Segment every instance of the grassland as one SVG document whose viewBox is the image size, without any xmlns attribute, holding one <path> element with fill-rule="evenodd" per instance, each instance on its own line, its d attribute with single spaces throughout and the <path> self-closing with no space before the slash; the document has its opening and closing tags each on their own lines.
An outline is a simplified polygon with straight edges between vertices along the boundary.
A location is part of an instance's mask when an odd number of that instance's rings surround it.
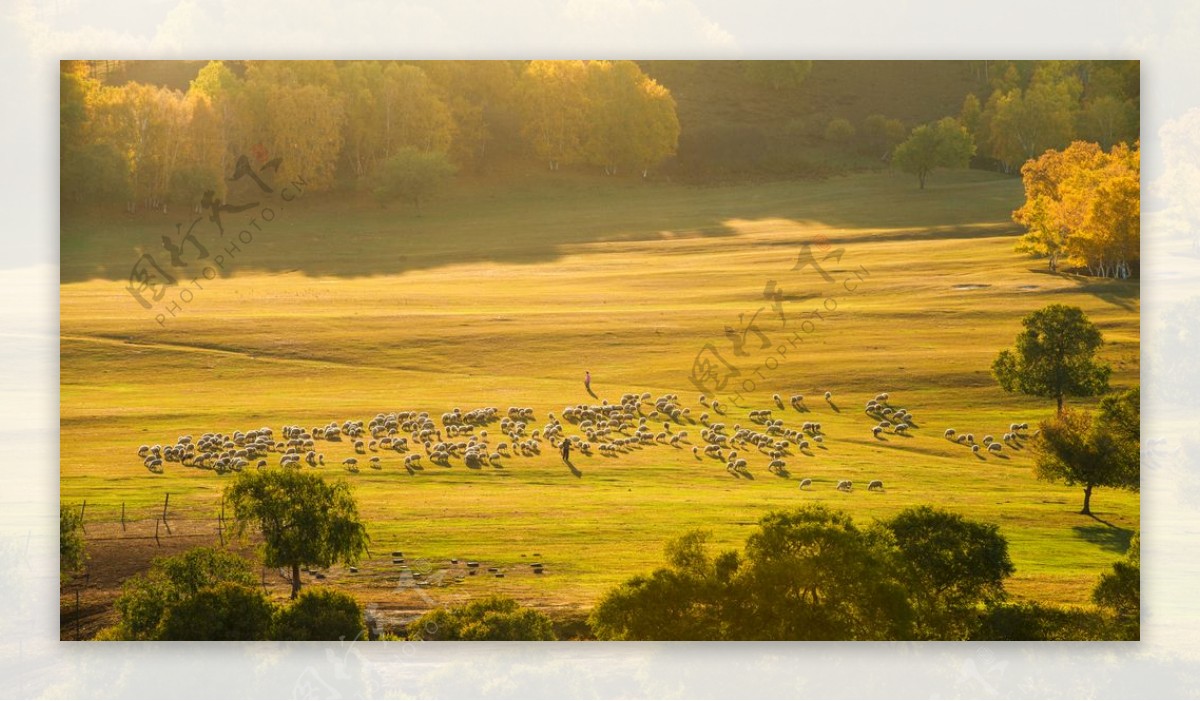
<svg viewBox="0 0 1200 701">
<path fill-rule="evenodd" d="M 663 541 L 691 528 L 709 528 L 720 546 L 738 547 L 764 512 L 816 501 L 844 508 L 860 520 L 885 517 L 913 504 L 934 504 L 1001 525 L 1018 572 L 1008 586 L 1016 596 L 1083 606 L 1098 575 L 1120 556 L 1139 521 L 1138 495 L 1101 489 L 1092 502 L 1097 519 L 1079 516 L 1080 490 L 1035 481 L 1028 450 L 981 458 L 941 438 L 944 428 L 998 435 L 1013 421 L 1036 422 L 1052 413 L 1053 401 L 1003 394 L 988 373 L 994 354 L 1011 344 L 1024 314 L 1054 301 L 1081 306 L 1102 329 L 1116 387 L 1135 385 L 1139 375 L 1139 292 L 1137 282 L 1099 282 L 1048 274 L 1043 263 L 1013 252 L 1020 181 L 992 173 L 938 173 L 925 192 L 899 174 L 867 174 L 816 182 L 709 188 L 534 175 L 503 184 L 466 181 L 420 215 L 347 199 L 303 198 L 288 206 L 173 318 L 162 327 L 123 290 L 139 250 L 159 253 L 159 236 L 174 233 L 174 216 L 63 216 L 61 307 L 61 491 L 64 502 L 87 501 L 91 533 L 113 533 L 121 505 L 147 519 L 168 491 L 179 508 L 215 516 L 226 478 L 170 463 L 162 476 L 148 473 L 134 454 L 139 444 L 170 441 L 182 434 L 370 418 L 380 411 L 529 406 L 542 424 L 548 412 L 589 401 L 581 382 L 588 369 L 599 397 L 615 400 L 624 392 L 676 393 L 698 416 L 697 392 L 688 380 L 695 356 L 709 340 L 733 361 L 721 329 L 765 305 L 758 322 L 776 347 L 809 312 L 832 297 L 837 303 L 744 400 L 747 408 L 771 408 L 771 394 L 805 394 L 812 413 L 776 412 L 790 424 L 819 420 L 828 436 L 824 448 L 789 458 L 792 480 L 771 475 L 762 456 L 750 460 L 754 480 L 733 479 L 717 461 L 694 459 L 689 449 L 651 447 L 619 458 L 577 457 L 574 477 L 553 453 L 508 461 L 504 469 L 430 468 L 413 478 L 386 455 L 383 470 L 347 475 L 337 465 L 351 448 L 326 448 L 325 475 L 352 480 L 373 539 L 372 558 L 356 576 L 337 568 L 327 581 L 354 589 L 367 603 L 411 609 L 497 590 L 545 607 L 588 607 L 607 587 L 660 564 Z M 506 569 L 506 578 L 469 577 L 449 587 L 399 592 L 390 550 L 440 566 L 450 558 L 473 559 Z M 911 438 L 872 439 L 862 404 L 881 390 L 915 414 L 920 427 Z M 853 292 L 824 283 L 812 270 L 791 270 L 802 243 L 827 242 L 845 253 L 827 266 L 840 282 L 854 269 L 868 272 Z M 791 325 L 786 331 L 762 294 L 768 279 L 782 288 Z M 884 493 L 834 491 L 838 479 L 884 480 Z M 765 358 L 751 335 L 743 375 L 748 378 Z M 547 574 L 533 577 L 522 565 L 537 557 Z M 732 408 L 726 423 L 747 423 L 744 410 Z M 815 480 L 811 491 L 796 488 L 801 476 Z M 831 390 L 838 412 L 820 397 Z"/>
</svg>

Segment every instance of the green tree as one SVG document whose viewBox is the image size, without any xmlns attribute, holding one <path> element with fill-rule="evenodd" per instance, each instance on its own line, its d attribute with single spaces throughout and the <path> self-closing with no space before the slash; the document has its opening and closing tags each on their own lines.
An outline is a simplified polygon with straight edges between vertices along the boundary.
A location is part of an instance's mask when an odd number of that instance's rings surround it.
<svg viewBox="0 0 1200 701">
<path fill-rule="evenodd" d="M 519 141 L 515 94 L 519 65 L 511 61 L 433 61 L 422 64 L 425 71 L 442 92 L 454 123 L 453 139 L 448 153 L 454 162 L 462 167 L 476 169 L 495 151 L 503 151 L 507 142 Z"/>
<path fill-rule="evenodd" d="M 260 589 L 235 583 L 224 582 L 169 605 L 165 610 L 156 639 L 171 641 L 256 641 L 269 639 L 275 610 L 272 604 Z"/>
<path fill-rule="evenodd" d="M 897 570 L 894 547 L 883 537 L 884 533 L 859 529 L 848 514 L 815 505 L 788 512 L 772 512 L 760 520 L 758 530 L 747 538 L 744 565 L 740 568 L 736 588 L 741 594 L 731 622 L 734 639 L 801 640 L 886 640 L 909 639 L 912 634 L 912 610 Z"/>
<path fill-rule="evenodd" d="M 1015 571 L 1008 554 L 1007 542 L 995 524 L 976 522 L 944 510 L 922 506 L 907 509 L 882 524 L 892 533 L 901 555 L 901 568 L 916 614 L 916 635 L 920 638 L 934 640 L 968 639 L 978 622 L 977 607 L 991 605 L 1005 598 L 1004 580 Z"/>
<path fill-rule="evenodd" d="M 907 135 L 903 123 L 899 119 L 889 118 L 881 114 L 872 114 L 864 120 L 861 131 L 864 141 L 864 146 L 874 155 L 885 159 L 897 145 L 905 140 Z"/>
<path fill-rule="evenodd" d="M 1036 456 L 1035 473 L 1038 478 L 1050 481 L 1062 480 L 1068 486 L 1080 485 L 1085 493 L 1080 514 L 1091 515 L 1090 502 L 1093 490 L 1098 487 L 1126 488 L 1131 490 L 1134 486 L 1125 461 L 1119 456 L 1122 449 L 1119 441 L 1087 412 L 1068 410 L 1052 419 L 1041 423 L 1038 434 L 1032 444 Z"/>
<path fill-rule="evenodd" d="M 66 504 L 60 504 L 60 578 L 65 578 L 83 567 L 87 562 L 86 544 L 83 533 L 83 520 L 80 511 L 74 507 Z"/>
<path fill-rule="evenodd" d="M 1078 80 L 1065 80 L 1061 81 L 1045 80 L 1026 89 L 1014 88 L 1006 92 L 996 91 L 989 100 L 985 112 L 992 153 L 1010 169 L 1016 167 L 1050 149 L 1062 148 L 1069 144 L 1074 136 L 1075 112 L 1078 106 Z"/>
<path fill-rule="evenodd" d="M 1136 387 L 1106 396 L 1101 400 L 1097 420 L 1098 429 L 1112 438 L 1112 452 L 1110 459 L 1117 463 L 1123 487 L 1137 492 L 1140 488 L 1140 387 Z"/>
<path fill-rule="evenodd" d="M 971 135 L 977 144 L 983 143 L 980 131 L 982 124 L 982 107 L 978 97 L 972 93 L 965 96 L 958 120 Z"/>
<path fill-rule="evenodd" d="M 1122 141 L 1132 142 L 1137 140 L 1139 112 L 1133 99 L 1123 100 L 1112 95 L 1103 95 L 1085 102 L 1081 111 L 1079 132 L 1083 139 L 1099 143 L 1102 148 L 1109 148 Z"/>
<path fill-rule="evenodd" d="M 823 135 L 826 140 L 834 143 L 843 144 L 851 140 L 855 136 L 856 130 L 850 121 L 844 118 L 836 118 L 829 121 L 825 128 Z"/>
<path fill-rule="evenodd" d="M 496 596 L 491 596 L 454 607 L 436 609 L 424 615 L 409 625 L 407 639 L 412 640 L 471 641 L 551 641 L 556 639 L 550 619 L 538 611 L 521 606 L 512 599 Z"/>
<path fill-rule="evenodd" d="M 791 90 L 798 88 L 806 80 L 812 69 L 813 61 L 794 60 L 790 61 L 776 60 L 751 60 L 740 62 L 745 78 L 749 81 L 776 91 Z"/>
<path fill-rule="evenodd" d="M 306 589 L 289 605 L 281 609 L 276 616 L 272 637 L 277 640 L 300 641 L 321 641 L 366 639 L 367 631 L 362 607 L 354 597 L 348 594 L 329 589 Z"/>
<path fill-rule="evenodd" d="M 110 638 L 129 640 L 151 640 L 160 638 L 164 616 L 170 608 L 195 596 L 201 592 L 223 584 L 232 584 L 251 588 L 258 583 L 253 566 L 243 558 L 227 551 L 210 548 L 195 548 L 176 556 L 155 558 L 148 573 L 133 576 L 123 584 L 121 595 L 116 599 L 115 608 L 120 616 L 120 622 L 107 634 Z"/>
<path fill-rule="evenodd" d="M 291 598 L 295 599 L 301 589 L 300 570 L 303 566 L 328 567 L 336 562 L 353 563 L 367 548 L 368 538 L 364 524 L 359 520 L 356 503 L 348 484 L 340 480 L 330 484 L 317 475 L 296 470 L 268 470 L 241 473 L 225 490 L 225 499 L 233 508 L 233 534 L 240 535 L 253 525 L 262 533 L 264 563 L 270 567 L 287 567 L 291 569 Z"/>
<path fill-rule="evenodd" d="M 707 546 L 708 534 L 695 530 L 667 544 L 668 565 L 647 576 L 636 576 L 605 593 L 594 609 L 589 622 L 600 639 L 645 640 L 735 640 L 964 639 L 978 628 L 979 609 L 1004 599 L 1003 579 L 1013 572 L 1005 541 L 994 525 L 973 522 L 956 515 L 926 507 L 909 509 L 891 520 L 866 529 L 857 528 L 848 514 L 815 505 L 788 512 L 773 512 L 764 517 L 748 539 L 743 554 L 730 550 L 711 557 Z"/>
<path fill-rule="evenodd" d="M 965 167 L 975 152 L 975 145 L 970 134 L 956 119 L 948 117 L 937 122 L 922 125 L 913 130 L 908 140 L 896 147 L 893 153 L 893 163 L 904 172 L 917 175 L 920 189 L 924 189 L 926 178 L 937 167 L 958 168 Z"/>
<path fill-rule="evenodd" d="M 1107 390 L 1111 368 L 1093 357 L 1103 342 L 1099 329 L 1087 318 L 1082 309 L 1059 304 L 1052 304 L 1028 315 L 1021 321 L 1025 329 L 1017 336 L 1015 348 L 1002 351 L 992 365 L 993 375 L 1005 391 L 1055 398 L 1059 415 L 1062 411 L 1065 396 L 1093 396 Z"/>
<path fill-rule="evenodd" d="M 594 633 L 602 639 L 619 640 L 719 640 L 728 638 L 728 602 L 734 601 L 733 578 L 739 565 L 738 553 L 729 551 L 712 558 L 707 551 L 708 531 L 692 531 L 668 542 L 665 549 L 669 567 L 657 569 L 648 576 L 636 576 L 606 593 L 593 609 L 590 620 Z"/>
<path fill-rule="evenodd" d="M 373 181 L 372 193 L 376 200 L 382 204 L 398 199 L 408 202 L 420 211 L 421 202 L 438 192 L 454 174 L 456 169 L 444 153 L 435 151 L 419 151 L 407 146 L 385 161 Z"/>
<path fill-rule="evenodd" d="M 1033 602 L 1004 602 L 989 607 L 981 614 L 980 623 L 973 636 L 972 640 L 1005 641 L 1095 641 L 1112 640 L 1113 633 L 1106 617 L 1101 611 L 1072 607 L 1063 607 Z"/>
<path fill-rule="evenodd" d="M 1114 563 L 1111 572 L 1103 574 L 1092 593 L 1093 602 L 1112 613 L 1123 637 L 1136 640 L 1139 636 L 1140 624 L 1140 539 L 1136 533 L 1132 539 L 1124 560 Z"/>
</svg>

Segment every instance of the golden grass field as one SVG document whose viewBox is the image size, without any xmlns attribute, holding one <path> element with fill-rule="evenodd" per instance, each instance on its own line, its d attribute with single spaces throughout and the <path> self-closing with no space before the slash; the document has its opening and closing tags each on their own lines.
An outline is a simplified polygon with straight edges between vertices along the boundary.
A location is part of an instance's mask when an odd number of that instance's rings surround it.
<svg viewBox="0 0 1200 701">
<path fill-rule="evenodd" d="M 1092 500 L 1097 519 L 1079 515 L 1081 490 L 1035 481 L 1027 449 L 980 457 L 942 437 L 945 429 L 1000 436 L 1012 422 L 1036 423 L 1053 413 L 1053 400 L 1005 394 L 989 375 L 994 355 L 1012 343 L 1024 315 L 1052 302 L 1081 306 L 1103 331 L 1115 389 L 1136 385 L 1139 377 L 1139 284 L 1047 274 L 1045 263 L 1013 251 L 1018 229 L 1009 216 L 1022 200 L 1020 180 L 986 172 L 938 172 L 924 191 L 899 174 L 865 174 L 820 181 L 700 188 L 576 177 L 529 176 L 510 183 L 465 182 L 418 214 L 356 200 L 305 197 L 287 206 L 238 256 L 230 274 L 211 281 L 163 328 L 123 290 L 137 250 L 155 251 L 178 217 L 155 214 L 108 218 L 63 215 L 61 303 L 61 492 L 64 503 L 86 502 L 89 538 L 114 537 L 93 549 L 93 559 L 121 551 L 120 505 L 144 521 L 125 533 L 147 537 L 166 491 L 181 515 L 210 521 L 193 529 L 196 541 L 214 540 L 221 490 L 231 477 L 168 463 L 164 475 L 148 473 L 135 453 L 139 445 L 172 442 L 179 435 L 369 418 L 388 411 L 533 407 L 539 425 L 568 405 L 590 402 L 581 380 L 589 369 L 597 396 L 614 402 L 625 392 L 675 393 L 699 417 L 699 393 L 688 380 L 694 358 L 707 341 L 735 360 L 721 329 L 765 306 L 757 321 L 775 348 L 828 297 L 837 302 L 742 401 L 749 408 L 773 408 L 771 394 L 804 394 L 810 412 L 774 411 L 789 426 L 819 420 L 827 437 L 823 447 L 788 457 L 789 480 L 768 473 L 766 455 L 749 456 L 754 480 L 733 478 L 717 460 L 695 458 L 688 447 L 649 446 L 620 457 L 572 457 L 582 475 L 574 477 L 548 444 L 538 458 L 511 458 L 502 469 L 431 466 L 409 477 L 395 453 L 383 453 L 383 469 L 347 474 L 339 463 L 353 452 L 349 443 L 322 445 L 325 476 L 352 481 L 372 539 L 372 557 L 356 574 L 334 567 L 325 583 L 350 588 L 367 604 L 414 609 L 497 591 L 546 608 L 587 608 L 609 587 L 661 564 L 663 542 L 691 528 L 710 529 L 718 546 L 739 547 L 764 513 L 818 501 L 847 510 L 861 523 L 926 503 L 999 524 L 1017 570 L 1007 587 L 1017 597 L 1085 606 L 1097 577 L 1120 557 L 1140 519 L 1138 494 L 1100 489 Z M 507 577 L 463 577 L 452 567 L 444 585 L 414 590 L 388 556 L 395 549 L 437 571 L 453 557 L 502 568 Z M 884 390 L 918 419 L 911 436 L 874 440 L 862 404 Z M 806 241 L 818 255 L 844 247 L 842 258 L 825 262 L 837 285 L 792 265 Z M 768 279 L 783 289 L 788 331 L 762 295 Z M 747 379 L 768 355 L 750 334 L 742 377 Z M 867 272 L 852 293 L 839 285 L 854 270 Z M 731 407 L 725 423 L 749 425 L 745 410 Z M 850 494 L 833 489 L 840 478 L 856 482 Z M 533 576 L 525 564 L 543 561 L 546 574 Z M 883 480 L 885 492 L 866 492 L 871 479 Z M 700 425 L 685 427 L 698 445 Z"/>
</svg>

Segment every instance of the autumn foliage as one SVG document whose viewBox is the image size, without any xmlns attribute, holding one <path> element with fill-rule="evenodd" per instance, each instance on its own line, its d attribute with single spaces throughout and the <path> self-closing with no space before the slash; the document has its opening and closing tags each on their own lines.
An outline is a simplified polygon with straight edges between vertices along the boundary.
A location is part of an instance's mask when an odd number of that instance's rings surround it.
<svg viewBox="0 0 1200 701">
<path fill-rule="evenodd" d="M 1084 268 L 1092 275 L 1119 278 L 1129 278 L 1138 268 L 1140 245 L 1140 148 L 1119 143 L 1106 153 L 1096 144 L 1077 141 L 1061 151 L 1051 150 L 1026 163 L 1022 169 L 1026 201 L 1013 215 L 1015 221 L 1028 228 L 1019 245 L 1019 249 L 1050 257 L 1052 267 L 1061 261 L 1070 266 Z"/>
</svg>

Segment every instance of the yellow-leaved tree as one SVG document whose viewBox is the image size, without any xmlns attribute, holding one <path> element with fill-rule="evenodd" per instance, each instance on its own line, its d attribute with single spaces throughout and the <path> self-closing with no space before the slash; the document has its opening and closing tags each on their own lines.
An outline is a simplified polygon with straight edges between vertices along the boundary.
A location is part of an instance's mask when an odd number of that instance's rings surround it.
<svg viewBox="0 0 1200 701">
<path fill-rule="evenodd" d="M 1086 269 L 1091 275 L 1126 279 L 1135 273 L 1140 252 L 1140 150 L 1137 144 L 1132 147 L 1122 143 L 1105 153 L 1098 144 L 1077 141 L 1061 151 L 1050 150 L 1025 164 L 1022 170 L 1026 202 L 1012 214 L 1015 221 L 1025 226 L 1027 231 L 1018 244 L 1018 250 L 1048 257 L 1051 269 L 1055 270 L 1060 262 Z"/>
<path fill-rule="evenodd" d="M 521 109 L 522 132 L 531 145 L 536 156 L 545 161 L 551 171 L 558 170 L 562 164 L 569 164 L 579 159 L 586 126 L 587 99 L 584 92 L 588 71 L 583 61 L 531 61 L 523 71 L 517 87 Z"/>
<path fill-rule="evenodd" d="M 616 174 L 621 166 L 637 168 L 645 178 L 649 168 L 675 153 L 680 129 L 674 100 L 667 89 L 649 77 L 633 61 L 593 61 L 588 64 L 586 128 L 583 143 L 583 151 L 589 163 L 603 167 L 606 174 Z"/>
</svg>

